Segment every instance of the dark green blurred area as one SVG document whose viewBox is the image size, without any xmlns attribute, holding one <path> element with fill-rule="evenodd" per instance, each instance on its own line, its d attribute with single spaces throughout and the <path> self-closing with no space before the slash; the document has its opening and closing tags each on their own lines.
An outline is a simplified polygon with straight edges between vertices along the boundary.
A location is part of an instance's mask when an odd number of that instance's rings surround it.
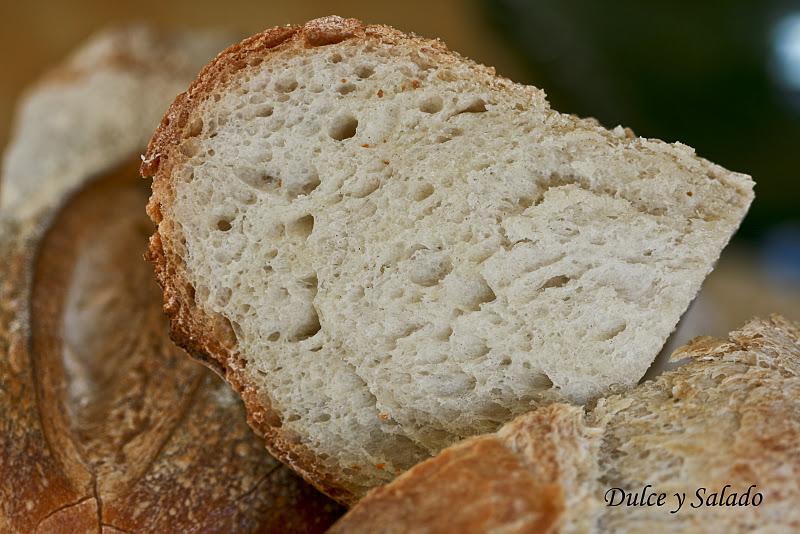
<svg viewBox="0 0 800 534">
<path fill-rule="evenodd" d="M 609 128 L 619 124 L 631 127 L 638 135 L 685 143 L 695 148 L 698 154 L 728 168 L 752 175 L 756 182 L 756 201 L 736 238 L 763 241 L 774 228 L 800 225 L 800 90 L 785 82 L 777 51 L 776 28 L 788 18 L 800 13 L 800 2 L 763 2 L 732 0 L 724 2 L 662 2 L 626 0 L 611 2 L 584 0 L 479 0 L 494 29 L 507 40 L 529 69 L 528 79 L 518 80 L 545 88 L 554 108 L 584 116 L 594 116 Z"/>
</svg>

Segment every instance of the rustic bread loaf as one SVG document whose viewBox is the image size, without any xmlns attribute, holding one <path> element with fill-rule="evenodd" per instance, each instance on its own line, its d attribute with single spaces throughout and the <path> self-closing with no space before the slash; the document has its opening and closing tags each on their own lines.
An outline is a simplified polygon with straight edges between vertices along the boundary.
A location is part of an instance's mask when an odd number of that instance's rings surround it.
<svg viewBox="0 0 800 534">
<path fill-rule="evenodd" d="M 644 374 L 743 217 L 753 197 L 751 179 L 698 158 L 688 146 L 640 138 L 619 127 L 609 132 L 596 123 L 552 111 L 540 89 L 515 84 L 427 39 L 330 16 L 304 25 L 271 29 L 223 52 L 174 103 L 151 141 L 141 171 L 154 179 L 149 213 L 158 226 L 150 247 L 175 338 L 195 356 L 216 362 L 244 398 L 252 420 L 272 452 L 332 496 L 347 503 L 462 437 L 490 431 L 538 405 L 559 400 L 583 402 L 607 392 L 612 385 L 631 386 Z"/>
<path fill-rule="evenodd" d="M 87 532 L 113 528 L 123 532 L 228 531 L 277 531 L 322 532 L 342 510 L 265 452 L 261 440 L 248 428 L 241 403 L 220 378 L 190 359 L 170 341 L 150 269 L 142 257 L 151 227 L 144 210 L 148 187 L 137 177 L 135 160 L 80 192 L 55 215 L 44 236 L 4 234 L 0 275 L 3 284 L 0 300 L 0 418 L 0 532 Z"/>
<path fill-rule="evenodd" d="M 450 532 L 619 532 L 642 533 L 669 532 L 794 532 L 800 530 L 800 485 L 800 454 L 796 443 L 800 430 L 800 327 L 774 315 L 770 320 L 753 320 L 726 339 L 699 338 L 675 353 L 673 359 L 689 359 L 686 364 L 626 393 L 603 398 L 585 416 L 581 408 L 557 403 L 521 416 L 494 434 L 469 439 L 412 468 L 389 485 L 374 490 L 333 527 L 333 533 Z M 639 495 L 650 484 L 644 500 L 653 506 L 618 505 L 623 495 L 612 488 Z M 656 505 L 662 491 L 666 495 L 661 506 Z M 685 495 L 681 508 L 675 493 Z"/>
<path fill-rule="evenodd" d="M 78 532 L 273 531 L 322 532 L 343 510 L 264 452 L 262 441 L 249 430 L 241 403 L 226 384 L 189 358 L 169 340 L 167 325 L 160 310 L 158 289 L 142 256 L 152 226 L 144 211 L 149 189 L 136 174 L 143 138 L 94 139 L 94 144 L 64 142 L 46 123 L 64 120 L 78 139 L 129 116 L 138 132 L 155 126 L 158 118 L 134 99 L 118 101 L 116 91 L 130 83 L 144 91 L 145 84 L 133 81 L 142 67 L 124 62 L 105 73 L 61 71 L 68 79 L 50 77 L 29 99 L 17 128 L 27 132 L 24 141 L 12 140 L 16 169 L 29 168 L 32 174 L 4 172 L 4 206 L 0 213 L 0 476 L 0 532 Z M 108 61 L 137 56 L 132 35 L 152 35 L 143 29 L 104 34 L 99 43 L 116 42 Z M 197 55 L 191 36 L 173 41 L 162 35 L 165 56 Z M 37 107 L 44 92 L 56 101 L 59 86 L 66 90 L 55 118 Z M 70 164 L 63 175 L 38 166 L 42 159 Z M 178 76 L 157 71 L 175 66 L 170 60 L 160 66 L 153 57 L 148 77 Z M 157 83 L 145 99 L 160 95 L 164 108 L 170 95 Z M 5 196 L 6 191 L 26 191 L 30 186 L 37 194 L 29 199 Z M 120 168 L 93 175 L 102 161 Z M 81 191 L 67 199 L 66 191 L 77 188 Z M 38 117 L 46 124 L 26 123 Z M 97 69 L 110 68 L 103 59 Z M 88 51 L 100 46 L 90 41 Z"/>
</svg>

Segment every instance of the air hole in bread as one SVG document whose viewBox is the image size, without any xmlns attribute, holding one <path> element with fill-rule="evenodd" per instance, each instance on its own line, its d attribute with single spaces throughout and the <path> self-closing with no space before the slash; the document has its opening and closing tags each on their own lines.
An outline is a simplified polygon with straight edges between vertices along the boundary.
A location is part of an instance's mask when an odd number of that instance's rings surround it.
<svg viewBox="0 0 800 534">
<path fill-rule="evenodd" d="M 554 384 L 550 378 L 546 374 L 542 373 L 537 373 L 531 380 L 532 384 L 536 389 L 543 390 L 547 390 L 552 388 Z M 529 363 L 526 367 L 523 363 L 523 367 L 531 368 Z"/>
<path fill-rule="evenodd" d="M 186 183 L 190 183 L 194 176 L 193 170 L 188 164 L 179 168 L 175 171 L 173 175 L 173 179 Z"/>
<path fill-rule="evenodd" d="M 195 117 L 189 124 L 189 128 L 187 134 L 189 137 L 193 137 L 197 136 L 202 133 L 203 125 L 203 120 L 199 117 Z"/>
<path fill-rule="evenodd" d="M 276 80 L 275 85 L 275 90 L 282 93 L 288 93 L 294 91 L 298 87 L 298 83 L 296 79 L 292 77 L 279 78 L 281 79 Z"/>
<path fill-rule="evenodd" d="M 541 285 L 539 289 L 559 288 L 564 286 L 570 281 L 570 277 L 563 275 L 558 275 L 560 276 L 555 276 L 549 279 Z"/>
<path fill-rule="evenodd" d="M 180 150 L 183 155 L 190 158 L 195 156 L 199 153 L 200 147 L 200 143 L 194 138 L 190 138 L 180 145 Z"/>
<path fill-rule="evenodd" d="M 359 123 L 357 119 L 351 114 L 345 113 L 337 116 L 332 122 L 328 132 L 330 137 L 335 140 L 340 141 L 351 138 L 355 136 Z"/>
<path fill-rule="evenodd" d="M 414 283 L 426 287 L 434 286 L 452 270 L 452 265 L 449 257 L 445 254 L 439 251 L 425 249 L 415 251 L 410 260 L 409 278 Z"/>
<path fill-rule="evenodd" d="M 603 341 L 608 341 L 620 334 L 626 329 L 627 325 L 625 322 L 621 322 L 616 325 L 602 333 L 598 338 L 598 340 Z"/>
<path fill-rule="evenodd" d="M 312 337 L 320 331 L 321 327 L 318 314 L 314 308 L 311 308 L 310 312 L 304 323 L 298 326 L 298 327 L 290 338 L 290 341 L 301 341 Z"/>
<path fill-rule="evenodd" d="M 524 210 L 530 207 L 534 204 L 534 199 L 530 197 L 523 196 L 518 199 L 518 204 L 521 209 Z"/>
<path fill-rule="evenodd" d="M 362 79 L 368 78 L 374 74 L 374 68 L 370 65 L 361 65 L 355 68 L 355 72 L 358 77 Z"/>
<path fill-rule="evenodd" d="M 472 304 L 473 311 L 477 311 L 482 304 L 493 302 L 496 300 L 496 295 L 489 285 L 485 281 L 481 276 L 479 286 L 480 290 L 476 294 L 475 298 Z"/>
<path fill-rule="evenodd" d="M 449 340 L 453 333 L 453 331 L 452 327 L 448 327 L 443 330 L 437 335 L 437 338 L 442 341 L 446 341 Z"/>
<path fill-rule="evenodd" d="M 238 168 L 235 174 L 237 178 L 247 185 L 257 190 L 267 192 L 274 191 L 279 187 L 281 183 L 280 179 L 268 173 L 267 171 L 248 167 Z"/>
<path fill-rule="evenodd" d="M 274 342 L 278 341 L 280 338 L 280 332 L 274 331 L 276 332 L 272 332 L 267 338 L 269 341 Z"/>
<path fill-rule="evenodd" d="M 252 109 L 252 117 L 268 117 L 272 115 L 274 110 L 272 105 L 263 105 L 257 106 Z"/>
<path fill-rule="evenodd" d="M 443 101 L 441 97 L 437 95 L 429 97 L 422 101 L 419 108 L 422 111 L 426 113 L 433 114 L 438 112 L 442 110 L 443 106 Z"/>
<path fill-rule="evenodd" d="M 490 402 L 479 412 L 489 419 L 498 422 L 507 421 L 511 416 L 511 411 L 503 406 L 495 402 Z M 494 388 L 491 393 L 495 393 Z M 496 394 L 500 394 L 499 390 Z"/>
<path fill-rule="evenodd" d="M 434 189 L 433 185 L 427 183 L 420 185 L 414 193 L 413 198 L 417 201 L 421 201 L 429 197 L 434 193 Z"/>
<path fill-rule="evenodd" d="M 343 95 L 349 94 L 350 93 L 354 91 L 356 87 L 353 83 L 347 83 L 338 87 L 337 92 L 338 92 Z"/>
<path fill-rule="evenodd" d="M 301 279 L 300 278 L 299 282 L 304 288 L 310 289 L 312 294 L 316 295 L 318 288 L 318 278 L 316 273 L 313 273 Z"/>
<path fill-rule="evenodd" d="M 305 182 L 301 188 L 301 193 L 305 195 L 309 195 L 313 191 L 321 184 L 319 177 L 315 172 L 310 172 L 306 177 Z"/>
<path fill-rule="evenodd" d="M 486 111 L 486 103 L 482 98 L 476 97 L 467 102 L 464 106 L 459 109 L 455 114 L 468 113 L 478 113 Z"/>
<path fill-rule="evenodd" d="M 309 237 L 313 231 L 314 227 L 314 217 L 310 214 L 302 217 L 290 223 L 287 227 L 287 234 L 291 236 L 299 237 L 304 239 Z"/>
<path fill-rule="evenodd" d="M 436 141 L 438 143 L 444 143 L 449 141 L 461 135 L 464 132 L 459 128 L 448 128 L 444 133 L 437 136 Z"/>
<path fill-rule="evenodd" d="M 217 293 L 216 299 L 219 306 L 226 306 L 230 300 L 233 291 L 229 288 L 225 287 L 219 289 Z"/>
<path fill-rule="evenodd" d="M 330 62 L 334 64 L 341 62 L 343 58 L 342 58 L 341 54 L 337 53 L 333 53 L 329 58 Z"/>
</svg>

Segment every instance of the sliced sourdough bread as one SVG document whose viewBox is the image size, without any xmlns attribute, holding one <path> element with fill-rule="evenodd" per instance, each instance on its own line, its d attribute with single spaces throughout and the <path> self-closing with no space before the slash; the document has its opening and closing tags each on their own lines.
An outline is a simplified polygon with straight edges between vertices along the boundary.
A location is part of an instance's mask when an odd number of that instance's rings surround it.
<svg viewBox="0 0 800 534">
<path fill-rule="evenodd" d="M 332 496 L 349 503 L 426 457 L 464 437 L 489 431 L 544 402 L 590 400 L 615 386 L 630 387 L 644 374 L 745 214 L 753 197 L 751 179 L 700 159 L 689 147 L 636 137 L 620 127 L 613 130 L 550 109 L 541 90 L 511 82 L 429 40 L 349 19 L 329 17 L 298 26 L 271 29 L 224 51 L 173 104 L 150 143 L 141 170 L 154 178 L 149 213 L 158 226 L 149 246 L 175 339 L 193 354 L 217 367 L 243 395 L 254 427 L 266 437 L 270 450 Z"/>
<path fill-rule="evenodd" d="M 796 443 L 800 430 L 800 327 L 774 315 L 770 320 L 753 320 L 725 340 L 698 338 L 672 356 L 689 362 L 625 393 L 601 399 L 585 416 L 581 408 L 560 404 L 540 408 L 509 423 L 496 433 L 469 439 L 412 468 L 389 485 L 374 490 L 335 525 L 331 532 L 431 532 L 632 532 L 794 532 L 800 529 L 800 455 Z M 622 495 L 611 488 L 639 495 L 648 484 L 651 506 L 618 505 Z M 661 506 L 656 505 L 658 493 L 666 493 Z M 680 508 L 676 493 L 685 496 Z"/>
</svg>

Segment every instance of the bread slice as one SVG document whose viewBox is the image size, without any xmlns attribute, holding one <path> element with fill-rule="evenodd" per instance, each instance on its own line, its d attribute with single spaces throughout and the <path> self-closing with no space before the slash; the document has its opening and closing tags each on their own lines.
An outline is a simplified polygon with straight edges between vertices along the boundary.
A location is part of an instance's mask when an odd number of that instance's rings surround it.
<svg viewBox="0 0 800 534">
<path fill-rule="evenodd" d="M 633 532 L 792 532 L 800 529 L 800 485 L 800 455 L 796 444 L 800 429 L 800 327 L 774 315 L 770 320 L 753 320 L 725 339 L 698 338 L 672 356 L 689 362 L 624 394 L 604 398 L 585 416 L 581 408 L 558 403 L 521 416 L 494 434 L 469 439 L 414 467 L 386 486 L 373 491 L 332 528 L 333 533 L 382 532 Z M 650 483 L 650 494 L 666 493 L 662 506 L 608 506 L 612 487 L 639 494 Z M 686 496 L 679 510 L 676 492 Z M 708 505 L 711 498 L 729 506 Z M 749 488 L 749 506 L 742 498 Z M 728 501 L 735 492 L 736 507 Z"/>
<path fill-rule="evenodd" d="M 0 213 L 14 212 L 24 217 L 34 215 L 63 197 L 64 192 L 78 186 L 88 177 L 108 170 L 145 146 L 156 125 L 171 101 L 189 82 L 199 69 L 221 48 L 234 41 L 234 37 L 226 33 L 209 31 L 175 32 L 160 32 L 146 26 L 129 25 L 104 30 L 92 36 L 65 61 L 50 71 L 35 85 L 27 91 L 17 110 L 11 141 L 3 156 L 0 190 Z"/>
<path fill-rule="evenodd" d="M 267 438 L 270 450 L 328 493 L 347 503 L 464 436 L 496 430 L 500 425 L 542 403 L 562 400 L 582 402 L 607 392 L 612 385 L 631 386 L 643 375 L 745 214 L 753 197 L 751 179 L 698 158 L 689 147 L 641 138 L 551 110 L 539 88 L 517 85 L 429 40 L 349 19 L 328 16 L 297 27 L 274 28 L 224 51 L 173 104 L 150 143 L 141 172 L 154 178 L 149 213 L 158 226 L 150 247 L 175 338 L 194 355 L 215 362 L 244 397 L 253 425 Z"/>
</svg>

